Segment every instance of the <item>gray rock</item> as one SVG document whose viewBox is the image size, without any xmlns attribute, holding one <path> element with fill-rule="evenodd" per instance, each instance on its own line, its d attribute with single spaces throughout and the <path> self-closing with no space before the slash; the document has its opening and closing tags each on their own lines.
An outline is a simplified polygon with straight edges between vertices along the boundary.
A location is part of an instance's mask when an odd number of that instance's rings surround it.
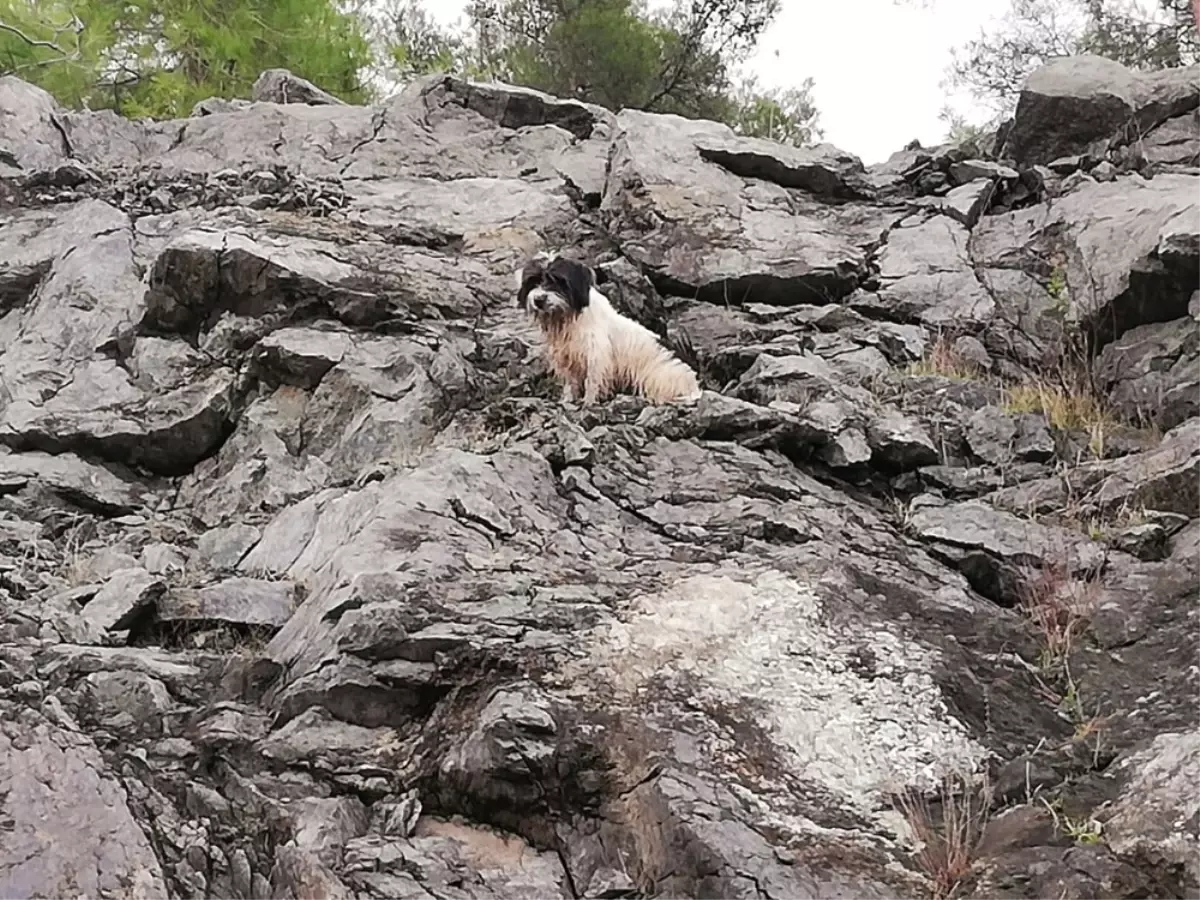
<svg viewBox="0 0 1200 900">
<path fill-rule="evenodd" d="M 53 119 L 57 104 L 49 93 L 12 75 L 0 76 L 0 110 L 6 111 L 5 150 L 19 169 L 34 170 L 50 166 L 66 155 L 62 134 L 55 127 Z"/>
<path fill-rule="evenodd" d="M 867 428 L 868 441 L 873 451 L 873 458 L 883 465 L 901 471 L 905 471 L 937 463 L 939 455 L 930 437 L 922 425 L 895 409 L 885 409 L 869 420 Z"/>
<path fill-rule="evenodd" d="M 319 854 L 329 851 L 337 853 L 350 841 L 366 833 L 369 822 L 369 814 L 366 807 L 359 799 L 352 797 L 334 798 L 304 798 L 288 805 L 288 815 L 291 820 L 292 840 L 297 848 Z"/>
<path fill-rule="evenodd" d="M 934 327 L 945 326 L 964 327 L 989 321 L 996 304 L 976 278 L 968 251 L 969 233 L 964 226 L 945 216 L 935 216 L 918 223 L 892 230 L 878 258 L 882 287 L 879 295 L 881 307 L 915 322 Z"/>
<path fill-rule="evenodd" d="M 90 624 L 102 630 L 115 631 L 127 629 L 142 615 L 160 599 L 165 588 L 165 583 L 140 567 L 129 567 L 113 572 L 95 595 L 84 608 L 83 617 Z"/>
<path fill-rule="evenodd" d="M 573 896 L 568 878 L 557 855 L 549 851 L 539 851 L 520 838 L 494 834 L 485 829 L 450 821 L 430 821 L 417 837 L 399 840 L 370 835 L 351 841 L 347 848 L 348 880 L 368 896 L 402 897 L 423 894 L 444 895 L 455 890 L 461 878 L 457 873 L 467 866 L 489 873 L 489 877 L 472 886 L 470 896 L 491 900 L 514 896 L 534 896 L 552 898 L 568 898 Z"/>
<path fill-rule="evenodd" d="M 980 179 L 994 180 L 1015 181 L 1020 177 L 1018 172 L 1010 167 L 993 161 L 976 159 L 969 159 L 951 163 L 949 167 L 949 173 L 951 180 L 956 187 L 961 186 Z"/>
<path fill-rule="evenodd" d="M 1142 325 L 1131 329 L 1101 351 L 1093 366 L 1097 379 L 1116 410 L 1128 421 L 1143 422 L 1168 430 L 1200 414 L 1200 336 L 1193 318 L 1186 316 L 1170 322 Z"/>
<path fill-rule="evenodd" d="M 163 682 L 144 673 L 125 670 L 93 672 L 83 680 L 85 694 L 87 701 L 86 714 L 97 718 L 102 727 L 115 730 L 141 731 L 151 734 L 161 734 L 164 718 L 176 705 Z"/>
<path fill-rule="evenodd" d="M 1200 166 L 1200 107 L 1187 114 L 1168 119 L 1137 142 L 1122 148 L 1122 162 L 1133 167 L 1144 166 L 1152 170 L 1168 170 Z"/>
<path fill-rule="evenodd" d="M 42 485 L 66 501 L 90 511 L 119 515 L 143 508 L 154 503 L 157 497 L 144 483 L 126 474 L 117 474 L 107 467 L 86 461 L 70 453 L 52 455 L 41 452 L 12 453 L 0 446 L 0 477 L 14 483 L 19 479 L 22 488 L 31 482 Z"/>
<path fill-rule="evenodd" d="M 9 707 L 0 718 L 0 806 L 6 826 L 6 837 L 0 850 L 0 892 L 8 896 L 56 896 L 66 894 L 95 897 L 116 896 L 166 896 L 167 890 L 162 868 L 151 845 L 129 809 L 126 794 L 119 781 L 107 775 L 102 755 L 86 736 L 65 731 L 30 710 Z M 88 859 L 88 865 L 79 865 L 80 858 Z"/>
<path fill-rule="evenodd" d="M 314 896 L 318 896 L 332 900 L 352 900 L 356 895 L 317 854 L 298 848 L 284 846 L 276 853 L 274 866 L 271 872 L 269 889 L 271 896 L 291 900 Z"/>
<path fill-rule="evenodd" d="M 1121 131 L 1133 123 L 1143 133 L 1161 122 L 1194 108 L 1200 92 L 1196 87 L 1197 66 L 1142 76 L 1107 58 L 1086 54 L 1054 60 L 1030 74 L 1022 90 L 1004 152 L 1022 165 L 1043 162 L 1118 140 Z"/>
<path fill-rule="evenodd" d="M 1031 569 L 1062 566 L 1069 575 L 1088 575 L 1098 571 L 1104 560 L 1104 549 L 1094 541 L 1065 529 L 1045 525 L 1000 511 L 981 501 L 970 500 L 942 507 L 925 507 L 913 513 L 911 523 L 914 532 L 924 541 L 932 542 L 963 571 L 975 590 L 1003 605 L 1013 605 L 1019 600 L 1021 588 Z"/>
<path fill-rule="evenodd" d="M 143 547 L 140 559 L 140 565 L 152 574 L 162 576 L 173 572 L 178 573 L 183 571 L 187 568 L 188 559 L 179 549 L 169 544 L 156 542 Z"/>
<path fill-rule="evenodd" d="M 1200 225 L 1200 176 L 1165 174 L 1148 181 L 1136 176 L 1107 184 L 1089 183 L 1055 201 L 1049 209 L 1025 210 L 986 217 L 971 235 L 971 253 L 976 264 L 997 269 L 1012 268 L 1019 258 L 1032 254 L 1060 262 L 1064 276 L 1065 294 L 1057 299 L 1071 319 L 1097 329 L 1103 344 L 1139 325 L 1172 320 L 1184 316 L 1193 285 L 1187 280 L 1185 263 L 1160 259 L 1159 245 L 1166 234 L 1194 234 Z M 1154 304 L 1146 304 L 1137 299 L 1143 290 L 1157 291 Z M 1030 235 L 1015 241 L 1012 235 Z M 1053 246 L 1047 243 L 1053 231 Z"/>
<path fill-rule="evenodd" d="M 835 467 L 853 467 L 874 458 L 886 466 L 902 470 L 934 463 L 939 458 L 932 441 L 922 426 L 894 408 L 879 404 L 867 390 L 842 383 L 833 366 L 816 356 L 774 356 L 762 354 L 733 387 L 733 392 L 741 398 L 778 409 L 800 424 L 799 437 L 819 448 L 822 458 Z"/>
<path fill-rule="evenodd" d="M 787 188 L 796 188 L 815 195 L 846 199 L 863 197 L 863 167 L 861 161 L 829 144 L 820 144 L 810 148 L 798 148 L 763 139 L 747 137 L 720 137 L 702 136 L 696 143 L 700 156 L 743 178 L 760 179 Z"/>
<path fill-rule="evenodd" d="M 1195 515 L 1195 504 L 1192 492 L 1195 480 L 1200 474 L 1200 419 L 1194 418 L 1167 433 L 1157 447 L 1145 453 L 1126 456 L 1095 467 L 1088 471 L 1087 482 L 1096 485 L 1088 501 L 1104 512 L 1142 507 L 1189 516 Z"/>
<path fill-rule="evenodd" d="M 995 182 L 989 178 L 980 178 L 957 187 L 948 192 L 941 202 L 940 207 L 944 213 L 968 229 L 973 228 L 988 209 L 995 193 Z"/>
<path fill-rule="evenodd" d="M 1167 533 L 1160 524 L 1148 522 L 1127 527 L 1108 537 L 1108 544 L 1141 560 L 1152 561 L 1164 559 L 1167 554 Z"/>
<path fill-rule="evenodd" d="M 971 451 L 982 460 L 997 466 L 1006 466 L 1016 461 L 1027 462 L 1047 462 L 1055 456 L 1055 444 L 1043 417 L 1031 414 L 1009 414 L 997 407 L 987 406 L 973 412 L 966 424 L 966 438 Z"/>
<path fill-rule="evenodd" d="M 254 102 L 291 103 L 300 103 L 312 105 L 344 105 L 344 102 L 306 80 L 285 69 L 265 69 L 258 77 L 252 87 L 252 98 Z"/>
<path fill-rule="evenodd" d="M 1034 71 L 1028 78 L 1021 92 L 1013 127 L 1009 134 L 1007 150 L 1019 164 L 1048 163 L 1058 157 L 1080 152 L 1094 142 L 1110 138 L 1135 112 L 1138 90 L 1138 77 L 1118 62 L 1092 55 L 1081 55 L 1054 61 Z"/>
<path fill-rule="evenodd" d="M 966 335 L 956 338 L 952 346 L 957 356 L 974 366 L 981 372 L 990 372 L 994 367 L 994 363 L 984 344 L 976 338 Z"/>
<path fill-rule="evenodd" d="M 296 603 L 295 588 L 292 584 L 244 578 L 231 578 L 200 589 L 175 588 L 168 591 L 157 602 L 158 619 L 163 622 L 216 621 L 242 625 L 279 627 L 286 623 L 294 611 Z"/>
<path fill-rule="evenodd" d="M 886 224 L 887 214 L 862 215 L 802 199 L 789 203 L 788 185 L 803 184 L 823 190 L 840 190 L 846 168 L 855 169 L 856 159 L 815 151 L 794 151 L 777 144 L 738 138 L 725 125 L 625 110 L 618 116 L 601 212 L 610 230 L 629 247 L 629 254 L 657 284 L 704 299 L 731 296 L 759 301 L 795 304 L 848 294 L 866 261 L 865 247 Z"/>
<path fill-rule="evenodd" d="M 1195 732 L 1187 733 L 1165 733 L 1154 739 L 1150 746 L 1119 761 L 1116 768 L 1124 783 L 1123 791 L 1114 804 L 1105 826 L 1105 838 L 1117 853 L 1140 855 L 1161 866 L 1180 866 L 1183 870 L 1186 884 L 1193 890 L 1200 884 L 1200 868 L 1197 864 L 1197 839 L 1192 824 L 1200 814 L 1200 803 L 1192 786 L 1200 776 L 1200 743 Z"/>
<path fill-rule="evenodd" d="M 197 541 L 197 553 L 215 570 L 235 570 L 244 557 L 257 543 L 261 535 L 260 529 L 252 525 L 244 524 L 236 524 L 223 528 L 214 528 L 204 532 Z"/>
</svg>

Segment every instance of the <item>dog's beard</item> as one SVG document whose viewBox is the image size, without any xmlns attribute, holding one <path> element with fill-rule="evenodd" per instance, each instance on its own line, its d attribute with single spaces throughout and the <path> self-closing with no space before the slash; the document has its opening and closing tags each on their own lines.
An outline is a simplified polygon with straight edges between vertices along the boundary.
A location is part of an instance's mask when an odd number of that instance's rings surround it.
<svg viewBox="0 0 1200 900">
<path fill-rule="evenodd" d="M 555 293 L 535 288 L 526 299 L 526 312 L 543 328 L 549 330 L 563 330 L 578 316 L 578 311 L 572 308 L 566 299 Z"/>
</svg>

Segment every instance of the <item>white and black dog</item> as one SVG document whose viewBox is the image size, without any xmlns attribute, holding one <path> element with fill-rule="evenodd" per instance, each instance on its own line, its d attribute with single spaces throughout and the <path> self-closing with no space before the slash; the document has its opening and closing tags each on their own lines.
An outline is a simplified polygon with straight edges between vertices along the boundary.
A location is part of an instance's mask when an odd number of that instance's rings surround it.
<svg viewBox="0 0 1200 900">
<path fill-rule="evenodd" d="M 567 257 L 542 255 L 531 258 L 517 274 L 518 302 L 537 324 L 545 340 L 547 361 L 555 375 L 564 383 L 563 399 L 570 403 L 582 397 L 584 403 L 594 403 L 624 388 L 657 403 L 696 398 L 702 393 L 695 372 L 663 346 L 649 329 L 619 313 L 596 287 L 596 272 L 587 264 Z"/>
</svg>

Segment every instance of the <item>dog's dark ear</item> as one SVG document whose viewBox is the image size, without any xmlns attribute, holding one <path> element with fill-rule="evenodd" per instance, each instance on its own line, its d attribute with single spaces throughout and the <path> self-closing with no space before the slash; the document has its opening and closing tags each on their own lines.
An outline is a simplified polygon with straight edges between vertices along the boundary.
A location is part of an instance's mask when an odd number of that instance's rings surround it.
<svg viewBox="0 0 1200 900">
<path fill-rule="evenodd" d="M 549 271 L 556 281 L 563 286 L 566 299 L 574 310 L 581 311 L 590 304 L 590 293 L 595 281 L 592 269 L 584 263 L 574 260 L 559 257 L 550 264 Z"/>
<path fill-rule="evenodd" d="M 517 301 L 518 305 L 523 307 L 530 291 L 540 283 L 543 271 L 542 264 L 535 259 L 526 263 L 517 275 L 518 288 Z"/>
</svg>

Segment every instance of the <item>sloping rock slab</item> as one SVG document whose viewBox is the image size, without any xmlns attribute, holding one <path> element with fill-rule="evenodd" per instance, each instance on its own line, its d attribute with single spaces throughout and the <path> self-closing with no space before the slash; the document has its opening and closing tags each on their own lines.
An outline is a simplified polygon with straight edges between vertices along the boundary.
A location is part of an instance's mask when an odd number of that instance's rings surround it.
<svg viewBox="0 0 1200 900">
<path fill-rule="evenodd" d="M 164 592 L 166 585 L 162 580 L 139 567 L 130 567 L 114 571 L 84 608 L 83 616 L 86 621 L 101 632 L 127 629 L 142 615 L 148 613 Z"/>
<path fill-rule="evenodd" d="M 935 545 L 935 552 L 955 564 L 979 593 L 1002 605 L 1011 606 L 1017 602 L 1029 571 L 1045 567 L 1062 565 L 1071 575 L 1096 573 L 1104 563 L 1104 549 L 1099 544 L 1069 530 L 1051 527 L 998 510 L 983 501 L 969 500 L 955 505 L 919 507 L 911 516 L 911 526 L 920 539 Z"/>
<path fill-rule="evenodd" d="M 971 235 L 970 249 L 975 265 L 999 269 L 1030 269 L 1029 260 L 1039 260 L 1047 281 L 1057 266 L 1065 272 L 1065 294 L 1059 300 L 1083 325 L 1096 333 L 1098 348 L 1138 325 L 1170 321 L 1187 316 L 1188 302 L 1200 275 L 1200 259 L 1194 251 L 1170 252 L 1164 241 L 1179 241 L 1180 249 L 1200 236 L 1200 175 L 1164 174 L 1148 180 L 1136 175 L 1109 183 L 1088 181 L 1047 206 L 1035 207 L 985 218 Z"/>
<path fill-rule="evenodd" d="M 1106 842 L 1118 853 L 1138 857 L 1164 867 L 1180 867 L 1185 874 L 1184 886 L 1194 891 L 1200 886 L 1200 857 L 1198 853 L 1197 825 L 1200 821 L 1200 799 L 1194 787 L 1200 777 L 1200 735 L 1192 733 L 1164 733 L 1153 739 L 1149 746 L 1119 761 L 1114 768 L 1114 775 L 1123 776 L 1126 782 L 1121 794 L 1113 805 L 1105 823 Z"/>
<path fill-rule="evenodd" d="M 116 474 L 109 469 L 86 461 L 72 454 L 51 455 L 39 452 L 12 453 L 0 448 L 0 480 L 11 485 L 19 481 L 41 484 L 67 501 L 86 509 L 109 515 L 125 515 L 154 504 L 155 496 L 142 482 Z"/>
<path fill-rule="evenodd" d="M 1085 483 L 1096 485 L 1086 497 L 1086 503 L 1103 513 L 1112 514 L 1123 508 L 1134 509 L 1141 507 L 1193 517 L 1197 514 L 1197 484 L 1200 477 L 1200 418 L 1194 418 L 1167 433 L 1158 447 L 1140 454 L 1133 454 L 1087 469 Z"/>
<path fill-rule="evenodd" d="M 866 251 L 899 215 L 867 209 L 827 207 L 807 196 L 792 197 L 788 189 L 756 178 L 769 174 L 791 183 L 836 190 L 854 168 L 854 161 L 817 152 L 796 158 L 781 146 L 769 157 L 764 143 L 740 141 L 725 125 L 626 110 L 618 115 L 601 213 L 626 253 L 660 286 L 674 293 L 715 301 L 728 299 L 786 304 L 831 302 L 850 293 L 866 263 Z M 728 162 L 734 172 L 707 159 Z M 735 171 L 755 177 L 749 183 Z"/>
<path fill-rule="evenodd" d="M 858 158 L 826 143 L 809 148 L 797 148 L 764 139 L 739 136 L 722 140 L 711 137 L 703 137 L 696 141 L 696 147 L 703 159 L 716 164 L 738 176 L 770 182 L 781 187 L 798 189 L 819 196 L 841 199 L 866 199 L 870 193 L 864 180 L 865 169 Z"/>
<path fill-rule="evenodd" d="M 970 234 L 963 225 L 946 216 L 933 216 L 923 222 L 891 231 L 878 257 L 880 288 L 878 305 L 892 316 L 897 315 L 930 326 L 948 326 L 970 330 L 979 328 L 991 318 L 996 305 L 976 277 L 968 250 Z"/>
<path fill-rule="evenodd" d="M 239 625 L 279 627 L 286 623 L 294 611 L 296 603 L 296 588 L 292 583 L 248 578 L 231 578 L 199 589 L 177 588 L 169 591 L 157 601 L 157 619 L 166 622 L 223 622 Z"/>
<path fill-rule="evenodd" d="M 1189 316 L 1167 323 L 1144 325 L 1131 329 L 1104 349 L 1092 366 L 1102 388 L 1117 411 L 1127 420 L 1147 422 L 1167 431 L 1200 414 L 1200 331 L 1194 318 Z"/>
<path fill-rule="evenodd" d="M 5 823 L 5 838 L 0 843 L 0 894 L 6 897 L 67 896 L 95 897 L 168 896 L 163 872 L 150 842 L 128 809 L 124 787 L 106 774 L 106 764 L 97 749 L 86 737 L 60 728 L 31 710 L 7 705 L 0 713 L 0 815 Z"/>
</svg>

